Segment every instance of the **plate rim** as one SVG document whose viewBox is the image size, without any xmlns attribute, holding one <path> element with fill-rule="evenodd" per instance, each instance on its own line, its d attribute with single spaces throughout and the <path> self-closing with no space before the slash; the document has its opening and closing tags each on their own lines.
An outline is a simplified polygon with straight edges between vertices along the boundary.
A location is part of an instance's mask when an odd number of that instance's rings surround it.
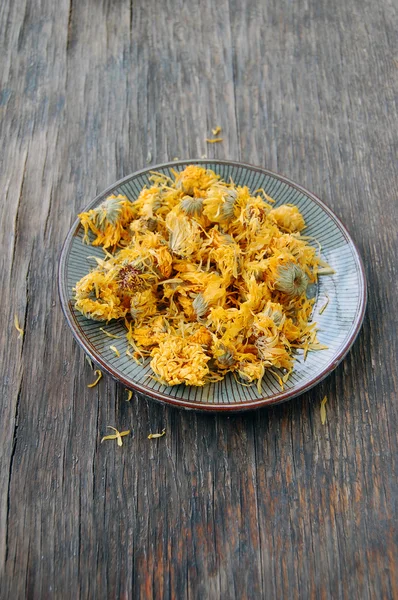
<svg viewBox="0 0 398 600">
<path fill-rule="evenodd" d="M 264 175 L 273 177 L 290 186 L 307 196 L 323 209 L 326 213 L 335 223 L 351 247 L 359 268 L 360 279 L 359 284 L 359 307 L 351 334 L 345 342 L 334 360 L 323 369 L 316 377 L 289 391 L 283 391 L 267 398 L 262 398 L 234 404 L 200 404 L 181 398 L 177 398 L 157 390 L 153 390 L 139 383 L 131 382 L 118 373 L 96 352 L 94 347 L 82 338 L 80 327 L 74 319 L 67 293 L 66 271 L 67 261 L 71 248 L 71 242 L 80 227 L 80 221 L 77 217 L 71 226 L 62 246 L 59 259 L 58 274 L 58 290 L 62 311 L 76 341 L 86 354 L 107 373 L 119 383 L 163 404 L 167 404 L 181 408 L 203 412 L 239 412 L 279 404 L 292 399 L 310 390 L 333 372 L 349 352 L 357 337 L 362 326 L 367 304 L 367 283 L 363 261 L 356 245 L 344 224 L 335 214 L 317 195 L 283 175 L 262 167 L 239 161 L 223 159 L 183 159 L 161 163 L 135 171 L 112 184 L 95 196 L 81 211 L 87 211 L 113 190 L 135 177 L 160 169 L 171 168 L 188 164 L 200 164 L 209 165 L 213 164 L 228 165 L 245 168 L 256 171 Z"/>
</svg>

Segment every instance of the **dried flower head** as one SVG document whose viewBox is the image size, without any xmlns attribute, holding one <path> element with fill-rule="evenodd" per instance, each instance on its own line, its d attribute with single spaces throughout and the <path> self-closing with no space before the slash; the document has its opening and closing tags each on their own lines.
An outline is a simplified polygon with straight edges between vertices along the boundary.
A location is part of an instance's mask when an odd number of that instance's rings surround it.
<svg viewBox="0 0 398 600">
<path fill-rule="evenodd" d="M 264 360 L 268 360 L 272 354 L 272 350 L 275 346 L 277 341 L 278 341 L 276 336 L 269 336 L 263 335 L 258 338 L 255 343 L 255 347 L 256 347 L 260 356 Z"/>
<path fill-rule="evenodd" d="M 189 385 L 203 386 L 206 382 L 206 376 L 210 373 L 207 364 L 210 359 L 200 344 L 187 341 L 186 339 L 176 336 L 170 336 L 153 349 L 151 353 L 152 358 L 151 365 L 152 369 L 162 382 L 168 385 L 178 385 L 182 383 Z"/>
<path fill-rule="evenodd" d="M 263 307 L 262 313 L 266 316 L 272 319 L 276 326 L 278 326 L 282 323 L 283 315 L 282 306 L 272 302 L 268 301 L 264 308 Z"/>
<path fill-rule="evenodd" d="M 115 225 L 121 214 L 122 210 L 122 204 L 120 198 L 109 197 L 103 202 L 95 210 L 95 218 L 96 224 L 99 229 L 103 231 L 108 223 L 112 225 Z"/>
<path fill-rule="evenodd" d="M 301 231 L 305 227 L 305 223 L 304 219 L 296 206 L 284 205 L 272 209 L 269 213 L 269 218 L 277 224 L 281 229 L 290 233 L 292 232 Z"/>
<path fill-rule="evenodd" d="M 197 197 L 185 196 L 181 202 L 181 208 L 188 216 L 192 217 L 201 215 L 203 210 L 203 198 Z"/>
<path fill-rule="evenodd" d="M 191 255 L 196 250 L 198 245 L 200 242 L 200 233 L 196 221 L 193 221 L 183 214 L 177 214 L 171 211 L 166 218 L 166 226 L 170 232 L 168 245 L 171 251 L 178 256 L 185 257 Z"/>
<path fill-rule="evenodd" d="M 222 344 L 221 346 L 224 351 L 221 355 L 217 357 L 217 361 L 222 365 L 222 367 L 226 368 L 230 367 L 235 364 L 235 360 L 233 351 Z"/>
<path fill-rule="evenodd" d="M 152 217 L 151 217 L 147 219 L 146 224 L 147 228 L 152 232 L 156 231 L 157 227 L 157 219 Z"/>
<path fill-rule="evenodd" d="M 229 221 L 234 218 L 234 209 L 236 200 L 238 195 L 237 191 L 233 189 L 229 189 L 227 193 L 225 194 L 224 198 L 224 202 L 221 206 L 221 211 L 224 220 Z"/>
<path fill-rule="evenodd" d="M 121 195 L 116 196 L 111 195 L 97 207 L 88 211 L 78 215 L 84 230 L 83 242 L 90 243 L 88 234 L 90 230 L 96 236 L 92 244 L 106 248 L 119 244 L 120 240 L 126 240 L 129 236 L 128 227 L 133 217 L 135 210 L 133 204 L 125 196 Z"/>
<path fill-rule="evenodd" d="M 127 265 L 121 268 L 118 275 L 118 284 L 122 291 L 134 291 L 142 286 L 142 281 L 140 278 L 140 271 L 135 267 L 131 264 L 127 264 Z"/>
<path fill-rule="evenodd" d="M 177 190 L 181 190 L 187 194 L 193 194 L 195 189 L 201 190 L 207 189 L 211 183 L 215 182 L 219 177 L 214 172 L 205 170 L 204 168 L 194 165 L 188 165 L 181 173 L 176 173 L 175 186 Z"/>
<path fill-rule="evenodd" d="M 208 311 L 209 310 L 209 306 L 208 304 L 201 293 L 199 293 L 195 298 L 193 301 L 192 306 L 198 319 L 200 319 L 204 317 Z"/>
<path fill-rule="evenodd" d="M 293 263 L 289 263 L 278 268 L 278 276 L 275 284 L 275 288 L 291 296 L 299 296 L 306 291 L 308 283 L 308 278 L 299 265 Z"/>
</svg>

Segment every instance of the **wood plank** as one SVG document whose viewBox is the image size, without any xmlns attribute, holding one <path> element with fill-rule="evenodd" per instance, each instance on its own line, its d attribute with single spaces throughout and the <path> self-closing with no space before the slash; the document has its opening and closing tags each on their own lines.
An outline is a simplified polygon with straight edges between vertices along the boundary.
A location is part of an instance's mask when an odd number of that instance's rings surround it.
<svg viewBox="0 0 398 600">
<path fill-rule="evenodd" d="M 0 452 L 0 596 L 22 598 L 330 598 L 365 599 L 398 597 L 396 512 L 397 476 L 396 333 L 397 293 L 396 189 L 397 8 L 391 0 L 352 2 L 249 0 L 206 0 L 196 4 L 175 0 L 159 3 L 102 1 L 93 3 L 5 0 L 0 6 L 0 36 L 3 52 L 0 89 L 1 183 L 3 208 L 0 214 L 3 248 L 0 260 L 2 283 L 0 362 L 3 366 L 0 409 L 2 440 Z M 62 242 L 74 217 L 97 192 L 117 179 L 148 164 L 203 155 L 242 160 L 279 171 L 319 194 L 343 219 L 362 253 L 369 282 L 369 306 L 362 333 L 345 362 L 323 384 L 289 404 L 234 417 L 204 415 L 167 408 L 137 395 L 127 403 L 125 389 L 105 377 L 94 390 L 86 387 L 95 378 L 64 322 L 57 295 L 57 264 Z M 99 444 L 108 424 L 132 431 L 121 449 L 111 442 Z M 209 145 L 204 141 L 216 124 L 222 125 L 223 144 Z M 320 424 L 319 403 L 327 395 L 327 425 Z M 167 436 L 149 442 L 148 433 L 166 427 Z M 26 332 L 21 341 L 13 325 L 15 312 Z"/>
</svg>

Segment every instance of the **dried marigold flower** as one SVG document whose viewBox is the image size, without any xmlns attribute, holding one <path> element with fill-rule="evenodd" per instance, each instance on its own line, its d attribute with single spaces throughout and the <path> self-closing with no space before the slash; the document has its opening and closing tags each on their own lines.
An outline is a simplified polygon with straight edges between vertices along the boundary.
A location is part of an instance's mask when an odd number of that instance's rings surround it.
<svg viewBox="0 0 398 600">
<path fill-rule="evenodd" d="M 306 295 L 308 284 L 315 284 L 319 275 L 330 274 L 334 271 L 320 256 L 321 250 L 308 243 L 314 239 L 299 234 L 306 225 L 297 207 L 288 204 L 272 208 L 274 201 L 262 188 L 252 193 L 248 187 L 221 180 L 214 172 L 197 165 L 178 166 L 168 175 L 152 172 L 148 183 L 133 203 L 123 196 L 110 196 L 97 208 L 80 215 L 86 241 L 104 248 L 105 258 L 96 258 L 97 267 L 75 285 L 75 308 L 88 318 L 98 321 L 123 320 L 127 330 L 126 340 L 132 352 L 121 345 L 111 347 L 114 353 L 125 354 L 138 362 L 150 359 L 155 378 L 163 385 L 202 385 L 220 380 L 230 371 L 243 386 L 257 382 L 261 394 L 261 382 L 265 372 L 273 373 L 283 385 L 294 369 L 296 349 L 304 351 L 304 360 L 309 351 L 322 350 L 325 346 L 318 342 L 316 324 L 310 322 L 315 300 Z M 117 337 L 102 329 L 110 337 Z"/>
<path fill-rule="evenodd" d="M 159 376 L 160 380 L 167 385 L 177 385 L 183 383 L 187 385 L 203 386 L 206 382 L 206 376 L 210 373 L 207 364 L 210 359 L 205 352 L 200 344 L 189 341 L 177 336 L 171 336 L 164 341 L 160 342 L 158 346 L 153 349 L 151 353 L 152 359 L 151 366 L 155 374 Z"/>
<path fill-rule="evenodd" d="M 89 238 L 88 234 L 90 230 L 96 237 L 92 243 L 94 245 L 101 245 L 105 248 L 117 245 L 121 239 L 126 239 L 128 236 L 128 226 L 134 215 L 134 206 L 124 195 L 110 196 L 96 208 L 84 213 L 78 215 L 85 232 L 84 241 L 89 244 Z"/>
<path fill-rule="evenodd" d="M 130 264 L 128 264 L 120 269 L 118 276 L 118 284 L 121 289 L 125 291 L 134 291 L 142 285 L 142 281 L 140 277 L 141 272 L 137 268 Z"/>
<path fill-rule="evenodd" d="M 203 198 L 197 197 L 185 196 L 181 202 L 181 208 L 189 217 L 197 216 L 201 215 L 203 210 Z"/>
<path fill-rule="evenodd" d="M 192 307 L 198 319 L 199 319 L 205 316 L 209 309 L 209 305 L 208 304 L 205 300 L 202 294 L 200 292 L 195 298 L 192 304 Z"/>
<path fill-rule="evenodd" d="M 279 227 L 286 231 L 290 233 L 302 230 L 305 226 L 305 222 L 301 214 L 296 206 L 287 205 L 283 205 L 278 207 L 274 208 L 268 213 L 268 217 L 272 220 L 276 222 Z"/>
<path fill-rule="evenodd" d="M 275 286 L 276 289 L 292 296 L 299 296 L 306 291 L 308 283 L 308 277 L 298 265 L 290 262 L 289 264 L 281 266 L 278 270 L 278 277 Z"/>
<path fill-rule="evenodd" d="M 220 345 L 223 350 L 222 354 L 218 355 L 217 357 L 217 361 L 221 364 L 223 368 L 228 368 L 232 366 L 236 361 L 235 359 L 233 350 L 224 346 L 225 345 Z"/>
</svg>

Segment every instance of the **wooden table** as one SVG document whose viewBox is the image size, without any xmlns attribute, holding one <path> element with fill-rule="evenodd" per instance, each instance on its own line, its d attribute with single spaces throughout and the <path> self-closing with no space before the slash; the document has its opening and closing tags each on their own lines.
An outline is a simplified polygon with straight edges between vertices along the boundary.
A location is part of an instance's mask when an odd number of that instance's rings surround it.
<svg viewBox="0 0 398 600">
<path fill-rule="evenodd" d="M 3 0 L 0 6 L 2 84 L 0 90 L 2 237 L 1 363 L 5 372 L 1 381 L 0 532 L 1 598 L 308 599 L 398 599 L 396 514 L 397 484 L 396 320 L 397 276 L 396 264 L 397 166 L 397 5 L 391 0 L 297 0 L 233 0 L 99 1 Z M 363 329 L 349 356 L 326 381 L 302 397 L 271 409 L 227 417 L 178 411 L 137 396 L 127 403 L 124 389 L 106 377 L 92 390 L 93 373 L 67 327 L 57 297 L 57 268 L 61 245 L 76 214 L 103 188 L 134 170 L 175 158 L 203 156 L 244 160 L 283 173 L 318 194 L 344 221 L 363 255 L 369 284 L 369 303 Z M 133 431 L 121 449 L 113 442 L 99 444 L 108 424 Z M 205 141 L 215 124 L 222 126 L 223 143 L 210 145 Z M 320 424 L 320 400 L 327 394 L 327 424 Z M 164 439 L 148 441 L 148 432 L 167 428 Z M 21 340 L 14 326 L 15 313 L 26 333 Z"/>
</svg>

